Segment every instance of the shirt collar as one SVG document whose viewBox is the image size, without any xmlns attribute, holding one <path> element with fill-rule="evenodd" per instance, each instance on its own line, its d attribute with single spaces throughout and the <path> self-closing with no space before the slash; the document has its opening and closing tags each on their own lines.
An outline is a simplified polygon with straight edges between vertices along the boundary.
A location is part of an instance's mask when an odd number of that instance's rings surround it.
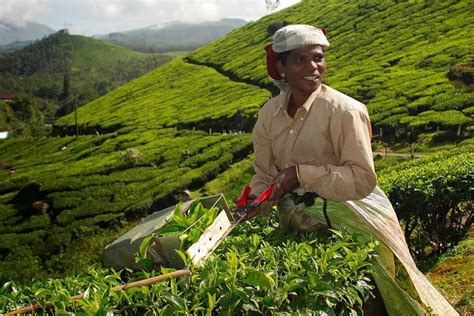
<svg viewBox="0 0 474 316">
<path fill-rule="evenodd" d="M 286 110 L 287 110 L 288 105 L 291 94 L 291 90 L 288 90 L 280 100 L 280 102 L 274 114 L 274 116 L 275 116 L 281 113 Z M 322 83 L 308 98 L 303 105 L 303 106 L 308 113 L 310 109 L 315 100 L 318 96 L 320 93 L 322 89 Z"/>
</svg>

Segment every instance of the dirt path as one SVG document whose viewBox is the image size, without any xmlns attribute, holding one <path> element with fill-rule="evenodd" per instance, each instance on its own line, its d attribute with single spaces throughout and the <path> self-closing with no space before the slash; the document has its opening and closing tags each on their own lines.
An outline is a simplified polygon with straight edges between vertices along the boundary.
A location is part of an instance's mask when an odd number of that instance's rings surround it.
<svg viewBox="0 0 474 316">
<path fill-rule="evenodd" d="M 388 152 L 377 151 L 373 152 L 373 154 L 374 157 L 378 155 L 379 155 L 383 157 L 395 157 L 414 158 L 420 158 L 428 156 L 429 155 L 423 154 L 413 154 L 413 156 L 409 153 L 398 153 Z"/>
</svg>

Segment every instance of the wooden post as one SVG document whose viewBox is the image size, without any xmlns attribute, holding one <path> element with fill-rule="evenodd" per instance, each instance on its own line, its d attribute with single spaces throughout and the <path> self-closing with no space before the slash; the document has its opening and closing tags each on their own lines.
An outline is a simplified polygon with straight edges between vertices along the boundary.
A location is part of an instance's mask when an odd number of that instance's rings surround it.
<svg viewBox="0 0 474 316">
<path fill-rule="evenodd" d="M 77 139 L 78 135 L 78 128 L 77 111 L 77 95 L 75 95 L 74 98 L 74 104 L 75 120 L 75 136 Z"/>
</svg>

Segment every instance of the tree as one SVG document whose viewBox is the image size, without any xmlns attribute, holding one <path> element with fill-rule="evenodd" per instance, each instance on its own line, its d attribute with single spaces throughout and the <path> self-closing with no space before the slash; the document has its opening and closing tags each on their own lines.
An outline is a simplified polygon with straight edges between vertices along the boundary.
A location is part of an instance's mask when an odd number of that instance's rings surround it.
<svg viewBox="0 0 474 316">
<path fill-rule="evenodd" d="M 26 96 L 16 96 L 11 104 L 11 109 L 15 112 L 17 119 L 24 122 L 28 122 L 32 117 L 32 115 L 31 100 Z"/>
</svg>

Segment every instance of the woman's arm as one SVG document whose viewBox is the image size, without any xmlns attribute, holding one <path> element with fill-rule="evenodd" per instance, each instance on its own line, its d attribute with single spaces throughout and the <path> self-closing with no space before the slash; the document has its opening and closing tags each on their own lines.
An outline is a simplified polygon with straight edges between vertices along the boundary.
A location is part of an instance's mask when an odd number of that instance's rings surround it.
<svg viewBox="0 0 474 316">
<path fill-rule="evenodd" d="M 273 155 L 272 148 L 271 139 L 269 135 L 267 123 L 265 119 L 265 113 L 261 111 L 252 132 L 252 138 L 255 156 L 253 164 L 254 166 L 255 174 L 251 182 L 252 193 L 256 196 L 260 195 L 272 182 L 275 177 L 278 173 L 275 163 L 275 159 Z"/>
</svg>

